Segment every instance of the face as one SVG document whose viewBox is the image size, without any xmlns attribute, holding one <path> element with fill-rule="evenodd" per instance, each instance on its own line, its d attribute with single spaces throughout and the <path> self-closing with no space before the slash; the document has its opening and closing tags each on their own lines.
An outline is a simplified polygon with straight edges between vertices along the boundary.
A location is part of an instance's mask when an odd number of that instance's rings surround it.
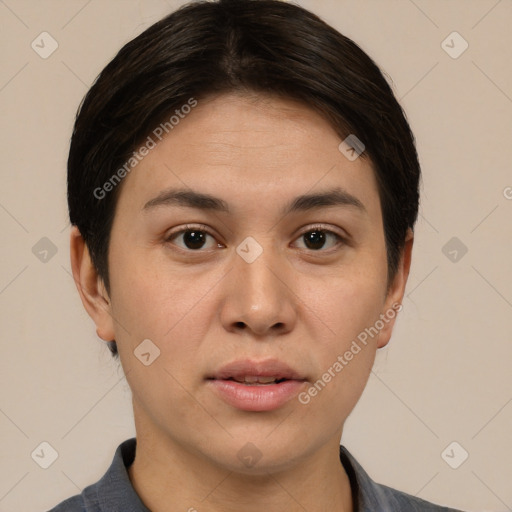
<svg viewBox="0 0 512 512">
<path fill-rule="evenodd" d="M 258 96 L 222 95 L 202 101 L 124 178 L 112 229 L 109 252 L 110 295 L 105 310 L 93 314 L 100 337 L 117 340 L 121 362 L 132 391 L 137 429 L 167 446 L 230 470 L 249 471 L 245 456 L 262 457 L 252 471 L 286 468 L 339 441 L 343 425 L 365 387 L 378 348 L 387 344 L 407 277 L 408 263 L 404 261 L 388 293 L 386 248 L 378 191 L 370 160 L 360 157 L 351 161 L 338 149 L 341 139 L 323 118 L 302 104 L 287 100 Z"/>
</svg>

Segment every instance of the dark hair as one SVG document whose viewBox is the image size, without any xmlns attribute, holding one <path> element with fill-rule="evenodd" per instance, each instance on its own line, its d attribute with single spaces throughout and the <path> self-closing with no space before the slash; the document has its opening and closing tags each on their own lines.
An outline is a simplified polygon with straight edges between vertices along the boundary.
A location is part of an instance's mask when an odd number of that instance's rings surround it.
<svg viewBox="0 0 512 512">
<path fill-rule="evenodd" d="M 386 242 L 389 284 L 397 271 L 408 227 L 413 229 L 418 213 L 420 169 L 413 135 L 402 109 L 378 66 L 359 46 L 303 7 L 277 0 L 220 0 L 191 2 L 157 22 L 124 46 L 100 74 L 82 102 L 76 117 L 68 160 L 68 203 L 71 223 L 78 227 L 90 251 L 93 263 L 109 292 L 108 255 L 110 231 L 121 186 L 102 188 L 127 162 L 144 139 L 173 113 L 192 98 L 199 100 L 218 93 L 242 91 L 276 95 L 300 101 L 322 114 L 343 140 L 352 133 L 365 144 L 365 150 L 360 157 L 368 157 L 374 166 L 381 204 Z M 108 346 L 117 355 L 115 341 Z M 118 173 L 119 179 L 127 173 Z"/>
</svg>

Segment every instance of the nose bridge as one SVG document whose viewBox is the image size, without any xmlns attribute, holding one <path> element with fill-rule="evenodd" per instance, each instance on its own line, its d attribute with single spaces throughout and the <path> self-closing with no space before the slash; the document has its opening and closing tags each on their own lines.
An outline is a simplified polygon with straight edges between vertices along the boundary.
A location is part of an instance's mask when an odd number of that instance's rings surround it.
<svg viewBox="0 0 512 512">
<path fill-rule="evenodd" d="M 276 276 L 283 264 L 279 260 L 278 253 L 273 243 L 272 237 L 263 237 L 259 236 L 259 242 L 253 237 L 248 237 L 241 242 L 236 250 L 238 258 L 236 259 L 235 268 L 237 275 L 237 279 L 240 279 L 240 286 L 245 289 L 246 293 L 244 295 L 251 298 L 251 300 L 259 302 L 266 297 L 269 302 L 275 299 L 278 294 L 282 293 L 281 288 L 283 284 Z"/>
</svg>

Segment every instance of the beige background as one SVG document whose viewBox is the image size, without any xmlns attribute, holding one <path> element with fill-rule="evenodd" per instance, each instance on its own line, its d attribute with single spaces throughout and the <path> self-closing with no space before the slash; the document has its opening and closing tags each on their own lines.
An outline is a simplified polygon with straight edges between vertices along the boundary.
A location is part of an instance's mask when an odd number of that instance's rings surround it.
<svg viewBox="0 0 512 512">
<path fill-rule="evenodd" d="M 298 3 L 309 8 L 361 45 L 389 75 L 415 133 L 424 174 L 421 213 L 417 228 L 413 265 L 404 306 L 390 346 L 380 351 L 367 388 L 346 426 L 343 441 L 375 480 L 426 499 L 471 511 L 512 511 L 512 333 L 512 187 L 512 58 L 512 0 L 302 0 Z M 77 106 L 98 73 L 122 45 L 183 2 L 158 0 L 0 0 L 1 40 L 0 91 L 2 138 L 0 189 L 1 262 L 0 271 L 1 358 L 0 391 L 0 511 L 44 511 L 99 479 L 105 473 L 117 444 L 134 434 L 129 390 L 121 370 L 96 337 L 92 322 L 83 310 L 70 275 L 65 179 L 68 143 Z M 48 31 L 60 46 L 51 56 L 43 60 L 30 46 L 42 31 Z M 455 60 L 446 53 L 440 43 L 455 30 L 470 44 L 467 50 Z M 51 444 L 60 455 L 45 471 L 30 456 L 43 440 Z M 49 238 L 58 251 L 44 263 L 31 250 L 42 237 Z M 469 251 L 454 263 L 441 250 L 455 236 Z M 448 453 L 456 463 L 464 448 L 470 456 L 458 469 L 452 469 L 440 455 L 453 440 L 461 445 Z M 453 52 L 461 48 L 459 41 L 448 39 Z"/>
</svg>

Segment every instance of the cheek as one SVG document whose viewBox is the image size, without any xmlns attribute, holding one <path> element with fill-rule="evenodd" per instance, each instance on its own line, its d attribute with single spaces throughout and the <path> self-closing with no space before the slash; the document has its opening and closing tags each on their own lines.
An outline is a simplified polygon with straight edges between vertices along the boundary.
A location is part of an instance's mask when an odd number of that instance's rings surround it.
<svg viewBox="0 0 512 512">
<path fill-rule="evenodd" d="M 172 268 L 164 262 L 155 262 L 146 257 L 141 258 L 147 263 L 141 265 L 138 258 L 119 257 L 111 275 L 113 315 L 116 319 L 116 340 L 122 364 L 128 379 L 132 381 L 134 393 L 143 393 L 148 401 L 166 403 L 173 396 L 173 405 L 183 400 L 187 406 L 188 395 L 181 396 L 180 384 L 189 388 L 196 385 L 198 370 L 203 371 L 205 352 L 200 347 L 207 339 L 217 313 L 212 292 L 224 274 L 220 270 L 192 274 L 182 269 Z M 155 361 L 146 367 L 140 356 L 149 352 L 144 358 Z M 143 340 L 151 340 L 150 344 L 142 345 Z M 142 351 L 141 346 L 149 347 Z"/>
<path fill-rule="evenodd" d="M 112 260 L 117 263 L 112 268 L 111 279 L 113 314 L 126 329 L 119 328 L 117 333 L 122 341 L 130 337 L 133 342 L 147 338 L 154 339 L 158 344 L 167 345 L 169 340 L 180 337 L 183 332 L 189 333 L 186 325 L 190 318 L 197 314 L 196 310 L 207 290 L 213 287 L 218 276 L 196 273 L 192 276 L 186 270 L 173 268 L 161 261 L 155 261 L 145 255 L 125 257 L 112 253 Z M 194 328 L 199 326 L 193 324 Z"/>
<path fill-rule="evenodd" d="M 118 321 L 116 336 L 121 363 L 132 392 L 134 403 L 143 413 L 138 418 L 146 418 L 163 430 L 170 429 L 185 438 L 190 425 L 201 424 L 212 430 L 219 427 L 194 398 L 197 384 L 195 378 L 202 369 L 199 357 L 201 343 L 206 338 L 212 321 L 212 303 L 203 297 L 219 278 L 218 276 L 197 276 L 192 280 L 185 272 L 165 271 L 156 265 L 139 265 L 134 261 L 118 258 L 118 264 L 112 273 L 111 282 L 114 293 L 112 297 L 113 313 Z M 144 351 L 138 349 L 142 341 L 149 339 L 154 345 L 146 343 Z M 150 268 L 160 268 L 160 272 L 152 272 Z"/>
<path fill-rule="evenodd" d="M 374 260 L 373 264 L 354 266 L 341 269 L 336 273 L 319 282 L 310 282 L 310 286 L 303 287 L 301 294 L 308 309 L 321 320 L 328 339 L 327 346 L 330 352 L 343 350 L 344 346 L 359 335 L 363 331 L 374 324 L 379 317 L 385 298 L 385 267 Z"/>
<path fill-rule="evenodd" d="M 374 361 L 377 348 L 378 333 L 374 327 L 382 311 L 384 282 L 380 273 L 381 269 L 377 264 L 374 271 L 366 270 L 361 273 L 355 269 L 344 277 L 330 280 L 314 293 L 312 288 L 303 291 L 304 297 L 308 297 L 305 310 L 316 327 L 311 328 L 317 333 L 310 338 L 317 340 L 313 350 L 318 370 L 315 383 L 303 394 L 301 402 L 308 408 L 322 414 L 325 420 L 338 425 L 345 417 L 340 418 L 340 412 L 350 413 L 364 389 Z M 316 316 L 320 321 L 312 320 Z M 325 334 L 319 336 L 320 331 Z"/>
<path fill-rule="evenodd" d="M 378 301 L 370 305 L 374 314 L 368 310 L 369 304 L 363 307 L 354 300 L 343 303 L 329 313 L 331 319 L 336 319 L 332 324 L 332 332 L 315 345 L 314 354 L 318 369 L 310 385 L 299 397 L 299 401 L 304 407 L 304 414 L 322 418 L 319 428 L 329 430 L 333 433 L 340 428 L 356 404 L 364 390 L 375 359 L 377 336 L 368 335 L 368 331 L 378 317 Z M 362 299 L 357 294 L 358 300 Z"/>
</svg>

